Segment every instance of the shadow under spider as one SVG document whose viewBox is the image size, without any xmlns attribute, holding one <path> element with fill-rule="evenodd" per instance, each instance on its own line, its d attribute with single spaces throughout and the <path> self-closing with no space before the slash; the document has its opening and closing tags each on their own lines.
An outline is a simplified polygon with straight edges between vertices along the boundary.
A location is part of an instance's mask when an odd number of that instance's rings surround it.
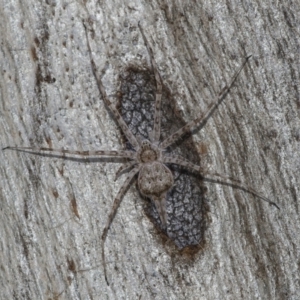
<svg viewBox="0 0 300 300">
<path fill-rule="evenodd" d="M 176 246 L 180 249 L 188 247 L 195 249 L 195 246 L 200 246 L 200 242 L 205 242 L 203 241 L 206 224 L 206 214 L 208 207 L 204 194 L 205 187 L 203 185 L 200 174 L 192 173 L 174 164 L 167 164 L 174 176 L 174 183 L 171 189 L 167 192 L 166 197 L 168 221 L 167 229 L 163 226 L 158 212 L 153 203 L 148 201 L 146 207 L 147 214 L 159 230 L 166 234 L 169 238 L 175 242 Z M 125 122 L 135 136 L 140 135 L 142 139 L 146 139 L 150 140 L 151 133 L 154 125 L 155 95 L 156 89 L 154 76 L 152 70 L 130 67 L 120 75 L 120 90 L 118 102 L 118 108 Z M 181 118 L 180 113 L 172 96 L 168 89 L 163 85 L 162 92 L 161 117 L 161 140 L 166 139 L 170 135 L 186 125 L 185 121 Z M 200 158 L 192 139 L 191 133 L 187 133 L 182 139 L 170 147 L 168 152 L 188 158 L 194 165 L 201 165 Z M 128 150 L 133 150 L 131 145 L 124 137 L 124 142 Z"/>
</svg>

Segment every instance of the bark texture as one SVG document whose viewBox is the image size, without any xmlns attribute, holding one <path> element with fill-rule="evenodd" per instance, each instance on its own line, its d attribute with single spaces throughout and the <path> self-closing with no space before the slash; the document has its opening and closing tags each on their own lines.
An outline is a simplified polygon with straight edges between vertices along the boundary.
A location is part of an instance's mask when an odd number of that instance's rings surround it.
<svg viewBox="0 0 300 300">
<path fill-rule="evenodd" d="M 164 83 L 172 93 L 183 119 L 189 121 L 205 111 L 248 54 L 253 56 L 228 96 L 201 131 L 196 131 L 193 137 L 200 155 L 212 169 L 242 180 L 278 204 L 280 211 L 249 194 L 231 187 L 207 182 L 208 224 L 202 249 L 192 257 L 179 253 L 174 245 L 160 235 L 144 212 L 144 202 L 134 185 L 128 190 L 109 232 L 105 248 L 110 286 L 105 283 L 101 258 L 101 235 L 114 198 L 124 179 L 113 180 L 121 161 L 113 163 L 104 159 L 87 161 L 35 155 L 10 151 L 0 151 L 0 265 L 0 299 L 300 299 L 300 293 L 300 222 L 299 217 L 300 79 L 300 5 L 299 1 L 166 1 L 121 1 L 117 0 L 101 1 L 29 1 L 2 0 L 0 7 L 1 74 L 0 79 L 0 146 L 39 146 L 77 150 L 124 149 L 124 137 L 105 108 L 92 73 L 83 21 L 90 28 L 88 36 L 98 70 L 105 73 L 103 81 L 109 95 L 117 102 L 120 85 L 119 76 L 125 69 L 149 67 L 148 55 L 137 25 L 140 20 L 153 51 Z"/>
</svg>

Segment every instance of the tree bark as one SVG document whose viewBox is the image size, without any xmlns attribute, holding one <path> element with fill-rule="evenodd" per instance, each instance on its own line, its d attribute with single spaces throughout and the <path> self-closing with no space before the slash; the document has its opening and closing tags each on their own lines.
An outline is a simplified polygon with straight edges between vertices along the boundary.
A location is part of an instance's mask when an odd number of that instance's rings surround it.
<svg viewBox="0 0 300 300">
<path fill-rule="evenodd" d="M 227 97 L 202 130 L 194 133 L 193 138 L 204 160 L 213 170 L 240 179 L 279 205 L 279 210 L 238 189 L 208 182 L 206 196 L 209 206 L 209 220 L 202 249 L 192 258 L 188 259 L 175 250 L 175 246 L 164 239 L 144 213 L 143 202 L 134 183 L 127 192 L 109 231 L 105 247 L 110 285 L 105 282 L 101 257 L 101 235 L 114 199 L 125 178 L 114 181 L 115 173 L 121 165 L 119 161 L 66 159 L 18 152 L 8 150 L 0 152 L 1 200 L 1 266 L 0 281 L 1 299 L 300 299 L 299 261 L 300 229 L 299 211 L 300 129 L 299 63 L 300 3 L 296 1 L 286 3 L 266 1 L 244 2 L 234 0 L 214 3 L 210 1 L 149 1 L 149 5 L 138 1 L 80 1 L 67 3 L 60 1 L 27 1 L 3 0 L 1 6 L 1 103 L 1 146 L 38 146 L 79 150 L 124 149 L 123 135 L 105 107 L 93 77 L 83 22 L 93 29 L 88 36 L 99 73 L 104 73 L 103 82 L 111 99 L 117 99 L 119 74 L 128 67 L 149 67 L 149 58 L 137 25 L 139 20 L 151 45 L 164 84 L 170 89 L 186 123 L 205 111 L 248 55 L 252 57 Z"/>
</svg>

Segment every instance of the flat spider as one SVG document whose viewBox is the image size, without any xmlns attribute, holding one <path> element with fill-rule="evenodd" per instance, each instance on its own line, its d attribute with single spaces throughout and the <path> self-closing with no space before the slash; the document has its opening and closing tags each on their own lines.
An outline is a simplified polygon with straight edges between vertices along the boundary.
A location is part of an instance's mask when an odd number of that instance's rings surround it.
<svg viewBox="0 0 300 300">
<path fill-rule="evenodd" d="M 162 88 L 162 80 L 158 71 L 152 50 L 145 36 L 140 24 L 138 24 L 141 33 L 149 55 L 156 82 L 156 92 L 155 101 L 154 124 L 153 129 L 148 139 L 144 139 L 134 136 L 124 121 L 116 107 L 108 98 L 100 77 L 96 71 L 96 66 L 92 57 L 92 52 L 88 41 L 88 46 L 93 73 L 104 102 L 113 115 L 132 147 L 132 150 L 114 150 L 80 151 L 46 148 L 22 147 L 9 147 L 3 148 L 3 150 L 8 149 L 20 151 L 45 152 L 54 152 L 62 154 L 78 155 L 83 157 L 94 156 L 117 157 L 131 159 L 117 171 L 117 176 L 127 169 L 131 169 L 128 174 L 122 186 L 116 196 L 105 227 L 102 236 L 102 257 L 106 282 L 108 283 L 107 277 L 104 246 L 108 231 L 126 191 L 134 176 L 138 174 L 138 186 L 141 194 L 151 199 L 154 203 L 164 229 L 167 232 L 168 217 L 166 207 L 166 194 L 172 188 L 174 181 L 173 174 L 165 164 L 175 164 L 201 175 L 205 178 L 232 184 L 236 187 L 248 192 L 269 203 L 278 207 L 275 203 L 271 201 L 250 187 L 244 184 L 239 181 L 217 173 L 204 170 L 199 166 L 178 155 L 173 155 L 166 152 L 167 148 L 176 142 L 188 132 L 197 127 L 204 125 L 212 114 L 228 93 L 233 84 L 251 56 L 246 57 L 242 65 L 235 74 L 228 86 L 225 86 L 211 106 L 205 114 L 188 123 L 174 133 L 170 135 L 164 140 L 160 142 L 161 132 L 161 110 Z M 85 25 L 86 35 L 88 40 L 87 30 Z"/>
</svg>

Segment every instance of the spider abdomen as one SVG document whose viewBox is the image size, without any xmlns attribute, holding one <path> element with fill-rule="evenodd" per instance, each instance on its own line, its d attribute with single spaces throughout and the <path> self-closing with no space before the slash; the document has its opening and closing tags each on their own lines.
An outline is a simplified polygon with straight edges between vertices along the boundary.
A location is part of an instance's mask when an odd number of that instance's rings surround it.
<svg viewBox="0 0 300 300">
<path fill-rule="evenodd" d="M 168 190 L 173 186 L 174 180 L 172 172 L 164 165 L 158 161 L 154 161 L 154 162 L 143 164 L 140 170 L 138 180 L 138 184 L 140 191 L 143 195 L 148 197 L 158 199 L 156 198 L 161 198 L 162 195 L 165 195 Z"/>
</svg>

